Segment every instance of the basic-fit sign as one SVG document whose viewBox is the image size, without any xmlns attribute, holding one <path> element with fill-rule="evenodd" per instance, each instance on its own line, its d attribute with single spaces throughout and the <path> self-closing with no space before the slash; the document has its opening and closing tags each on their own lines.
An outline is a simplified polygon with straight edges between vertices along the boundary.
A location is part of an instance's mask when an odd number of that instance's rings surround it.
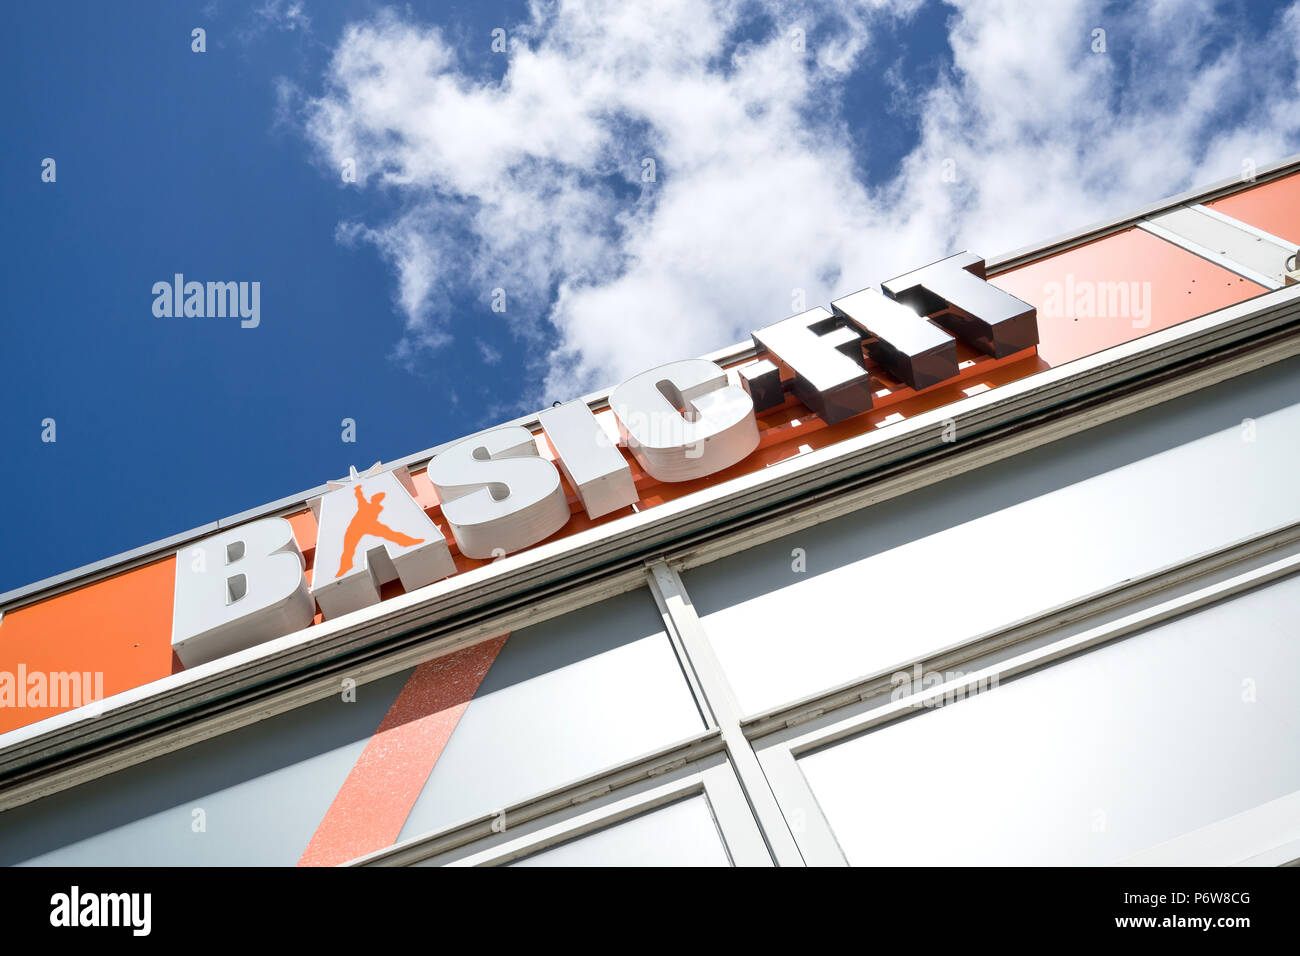
<svg viewBox="0 0 1300 956">
<path fill-rule="evenodd" d="M 830 425 L 873 407 L 868 358 L 886 373 L 916 391 L 940 384 L 958 375 L 957 341 L 999 359 L 1038 344 L 1035 308 L 985 281 L 984 259 L 963 252 L 882 284 L 883 291 L 865 289 L 753 332 L 759 356 L 733 375 L 705 358 L 679 361 L 640 373 L 613 389 L 608 400 L 619 432 L 615 442 L 584 402 L 569 402 L 540 413 L 540 424 L 557 457 L 554 462 L 540 454 L 535 435 L 519 425 L 496 428 L 451 445 L 428 462 L 427 473 L 459 552 L 484 561 L 521 551 L 555 534 L 571 519 L 561 475 L 569 481 L 588 517 L 597 518 L 636 503 L 638 493 L 622 446 L 646 474 L 661 482 L 687 482 L 707 477 L 745 460 L 761 443 L 756 414 L 785 402 L 787 391 Z M 383 471 L 377 466 L 334 483 L 310 504 L 319 525 L 313 576 L 308 586 L 304 559 L 286 518 L 263 518 L 188 545 L 177 553 L 172 647 L 184 665 L 194 666 L 311 625 L 317 608 L 327 620 L 379 603 L 382 585 L 398 580 L 408 592 L 455 574 L 457 569 L 445 534 L 422 508 L 406 467 Z"/>
</svg>

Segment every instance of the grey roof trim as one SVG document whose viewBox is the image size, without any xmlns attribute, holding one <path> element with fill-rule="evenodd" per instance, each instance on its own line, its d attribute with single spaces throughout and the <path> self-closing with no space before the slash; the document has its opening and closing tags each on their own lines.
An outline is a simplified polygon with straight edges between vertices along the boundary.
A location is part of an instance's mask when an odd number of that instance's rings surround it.
<svg viewBox="0 0 1300 956">
<path fill-rule="evenodd" d="M 307 501 L 327 490 L 324 484 L 101 560 L 0 594 L 0 610 L 7 611 L 94 581 L 121 570 L 153 560 L 185 542 L 257 518 L 281 514 L 304 507 Z M 987 260 L 987 272 L 993 275 L 1129 228 L 1146 217 L 1182 204 L 1207 201 L 1278 178 L 1300 168 L 1300 153 L 1259 168 L 1253 181 L 1229 178 L 1164 199 L 1036 244 Z M 495 428 L 513 425 L 539 429 L 538 413 L 532 413 L 385 463 L 390 466 L 419 466 L 451 445 Z M 729 346 L 704 357 L 722 363 L 742 360 L 755 355 L 752 341 Z M 594 411 L 606 408 L 611 387 L 581 397 Z"/>
</svg>

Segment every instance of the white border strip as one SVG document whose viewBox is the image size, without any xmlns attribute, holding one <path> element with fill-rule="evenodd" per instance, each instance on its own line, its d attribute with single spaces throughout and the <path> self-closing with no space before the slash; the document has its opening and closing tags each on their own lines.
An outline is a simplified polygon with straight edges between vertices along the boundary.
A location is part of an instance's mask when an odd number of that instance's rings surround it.
<svg viewBox="0 0 1300 956">
<path fill-rule="evenodd" d="M 1289 253 L 1293 253 L 1300 249 L 1300 245 L 1284 239 L 1241 220 L 1227 215 L 1208 206 L 1196 202 L 1187 207 L 1239 230 L 1245 232 L 1279 247 Z"/>
<path fill-rule="evenodd" d="M 1260 273 L 1225 255 L 1212 250 L 1188 239 L 1170 229 L 1148 220 L 1143 220 L 1136 223 L 1138 228 L 1167 242 L 1266 288 L 1272 290 L 1283 289 L 1283 283 L 1278 279 Z"/>
</svg>

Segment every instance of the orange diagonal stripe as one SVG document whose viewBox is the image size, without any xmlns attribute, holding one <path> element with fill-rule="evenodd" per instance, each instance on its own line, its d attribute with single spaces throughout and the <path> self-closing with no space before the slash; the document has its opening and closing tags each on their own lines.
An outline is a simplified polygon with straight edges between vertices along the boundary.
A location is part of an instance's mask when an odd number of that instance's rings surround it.
<svg viewBox="0 0 1300 956">
<path fill-rule="evenodd" d="M 418 666 L 403 687 L 342 786 L 299 861 L 299 866 L 332 866 L 394 844 L 427 779 L 461 717 L 509 635 L 505 635 Z"/>
</svg>

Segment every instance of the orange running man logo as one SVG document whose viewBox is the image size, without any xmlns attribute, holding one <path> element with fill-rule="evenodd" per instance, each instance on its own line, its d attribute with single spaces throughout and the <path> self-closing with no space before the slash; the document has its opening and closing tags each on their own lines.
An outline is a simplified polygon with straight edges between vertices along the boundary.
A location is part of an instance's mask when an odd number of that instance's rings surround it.
<svg viewBox="0 0 1300 956">
<path fill-rule="evenodd" d="M 354 490 L 357 501 L 357 510 L 345 532 L 343 550 L 339 568 L 335 577 L 340 577 L 352 568 L 355 551 L 362 537 L 368 534 L 381 538 L 402 546 L 408 546 L 423 543 L 424 539 L 415 538 L 389 528 L 377 519 L 383 507 L 384 492 L 376 492 L 368 502 L 363 495 L 361 486 L 357 485 Z"/>
</svg>

